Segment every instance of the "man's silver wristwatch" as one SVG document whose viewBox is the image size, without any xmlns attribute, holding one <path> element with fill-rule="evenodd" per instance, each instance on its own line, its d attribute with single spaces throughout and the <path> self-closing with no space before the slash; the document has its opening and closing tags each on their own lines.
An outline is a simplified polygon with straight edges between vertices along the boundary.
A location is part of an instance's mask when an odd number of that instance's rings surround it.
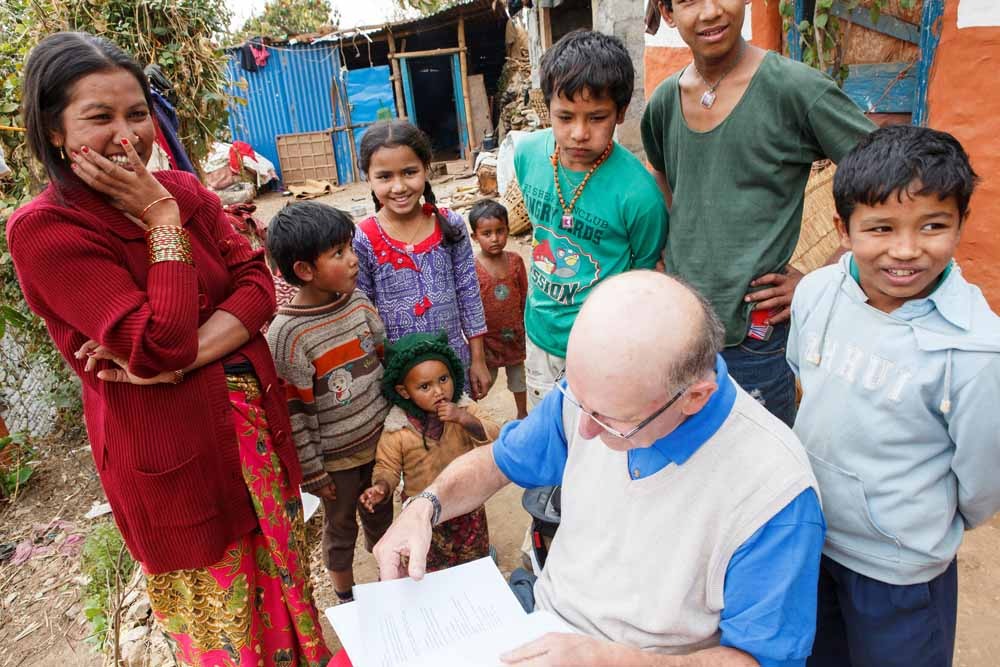
<svg viewBox="0 0 1000 667">
<path fill-rule="evenodd" d="M 442 509 L 440 501 L 436 495 L 428 491 L 424 491 L 407 499 L 403 504 L 401 509 L 404 510 L 415 500 L 419 498 L 423 498 L 427 499 L 431 502 L 433 509 L 431 520 L 431 527 L 436 526 L 440 517 Z"/>
</svg>

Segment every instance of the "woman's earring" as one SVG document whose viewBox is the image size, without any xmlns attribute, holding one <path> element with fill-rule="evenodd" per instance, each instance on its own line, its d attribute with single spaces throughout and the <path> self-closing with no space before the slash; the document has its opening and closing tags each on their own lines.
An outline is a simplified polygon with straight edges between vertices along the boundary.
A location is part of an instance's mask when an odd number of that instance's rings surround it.
<svg viewBox="0 0 1000 667">
<path fill-rule="evenodd" d="M 68 161 L 68 159 L 63 145 L 61 145 L 57 148 L 59 148 L 60 154 L 62 158 L 64 161 Z"/>
</svg>

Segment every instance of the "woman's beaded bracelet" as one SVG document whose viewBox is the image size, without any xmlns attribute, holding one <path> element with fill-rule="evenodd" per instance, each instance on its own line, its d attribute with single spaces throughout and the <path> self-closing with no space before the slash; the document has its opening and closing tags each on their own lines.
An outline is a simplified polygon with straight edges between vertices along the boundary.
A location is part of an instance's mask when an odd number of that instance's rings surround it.
<svg viewBox="0 0 1000 667">
<path fill-rule="evenodd" d="M 193 261 L 189 235 L 182 227 L 169 225 L 150 227 L 146 234 L 146 238 L 148 249 L 148 261 L 150 265 L 165 261 L 178 261 L 193 265 Z"/>
</svg>

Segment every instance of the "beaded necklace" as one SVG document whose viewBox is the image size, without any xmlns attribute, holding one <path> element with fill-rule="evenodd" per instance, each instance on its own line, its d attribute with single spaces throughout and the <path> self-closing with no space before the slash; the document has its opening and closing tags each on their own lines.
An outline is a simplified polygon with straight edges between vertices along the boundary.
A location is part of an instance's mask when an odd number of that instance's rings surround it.
<svg viewBox="0 0 1000 667">
<path fill-rule="evenodd" d="M 564 214 L 561 219 L 561 229 L 571 230 L 574 224 L 573 211 L 577 202 L 590 178 L 611 153 L 614 143 L 612 139 L 604 151 L 594 163 L 581 182 L 575 189 L 571 202 L 567 207 L 561 189 L 558 172 L 559 164 L 560 148 L 557 143 L 551 159 L 553 167 L 553 175 L 556 192 Z"/>
</svg>

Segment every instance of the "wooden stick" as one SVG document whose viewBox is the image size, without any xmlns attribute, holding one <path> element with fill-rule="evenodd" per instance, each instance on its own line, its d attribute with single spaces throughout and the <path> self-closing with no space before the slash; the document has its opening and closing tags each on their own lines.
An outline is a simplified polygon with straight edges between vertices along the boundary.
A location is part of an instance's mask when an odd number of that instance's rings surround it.
<svg viewBox="0 0 1000 667">
<path fill-rule="evenodd" d="M 447 55 L 466 52 L 464 46 L 458 47 L 443 48 L 419 51 L 403 52 L 393 55 L 389 55 L 390 59 L 398 59 Z"/>
<path fill-rule="evenodd" d="M 366 127 L 373 125 L 380 121 L 365 121 L 355 123 L 349 128 L 345 125 L 339 126 L 332 128 L 332 131 L 337 132 L 355 128 Z"/>
<path fill-rule="evenodd" d="M 539 22 L 541 44 L 543 52 L 552 47 L 553 42 L 552 37 L 551 14 L 551 10 L 547 8 L 539 8 L 539 14 L 538 18 Z"/>
<path fill-rule="evenodd" d="M 461 74 L 460 82 L 462 89 L 463 101 L 468 134 L 468 143 L 466 148 L 467 152 L 466 159 L 471 162 L 472 156 L 472 148 L 476 143 L 474 136 L 471 102 L 469 93 L 468 72 L 466 49 L 466 42 L 464 14 L 459 14 L 458 31 L 459 55 Z"/>
<path fill-rule="evenodd" d="M 41 627 L 41 623 L 37 622 L 34 622 L 27 627 L 18 634 L 12 641 L 15 642 L 19 641 Z"/>
<path fill-rule="evenodd" d="M 395 38 L 391 30 L 388 33 L 389 57 L 393 74 L 392 76 L 398 117 L 402 119 L 407 119 L 405 103 L 405 99 L 402 86 L 402 77 L 399 62 L 395 57 L 396 51 L 396 45 Z"/>
<path fill-rule="evenodd" d="M 343 109 L 343 113 L 347 130 L 347 137 L 351 158 L 351 171 L 354 181 L 360 181 L 358 170 L 356 149 L 350 110 L 349 99 L 342 85 L 343 81 L 337 77 L 334 77 L 332 84 L 331 94 L 333 98 L 334 119 L 338 104 Z M 342 184 L 343 180 L 338 171 L 338 185 Z"/>
</svg>

